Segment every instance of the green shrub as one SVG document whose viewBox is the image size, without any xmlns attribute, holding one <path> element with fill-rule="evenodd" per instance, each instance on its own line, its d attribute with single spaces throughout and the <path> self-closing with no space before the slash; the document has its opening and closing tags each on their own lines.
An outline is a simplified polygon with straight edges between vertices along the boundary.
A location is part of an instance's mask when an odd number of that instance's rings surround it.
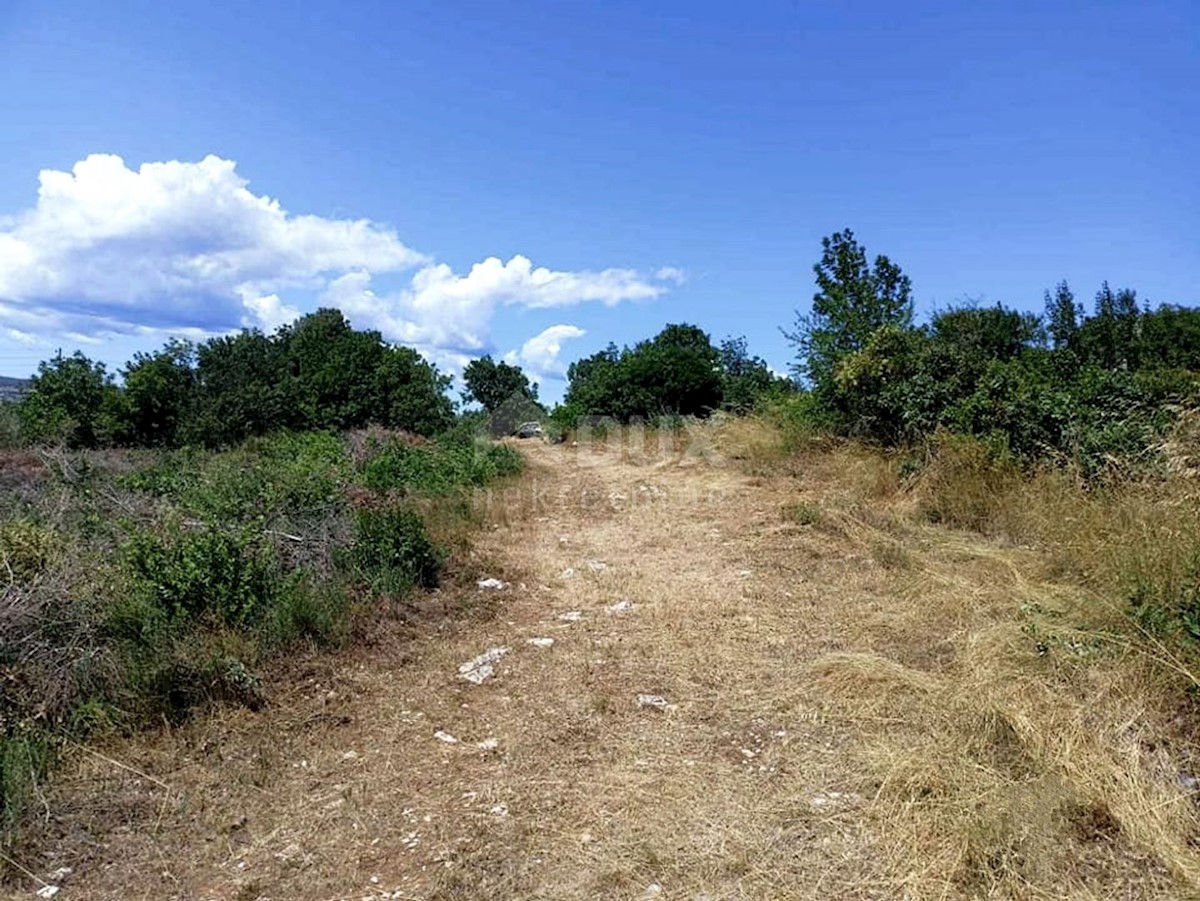
<svg viewBox="0 0 1200 901">
<path fill-rule="evenodd" d="M 18 404 L 23 433 L 32 441 L 53 444 L 61 443 L 74 448 L 91 448 L 118 443 L 122 437 L 123 397 L 103 363 L 93 361 L 78 351 L 66 358 L 60 351 L 50 360 L 39 364 L 38 373 L 32 380 L 28 391 Z"/>
<path fill-rule="evenodd" d="M 278 574 L 246 537 L 227 531 L 207 529 L 199 532 L 178 531 L 164 538 L 147 531 L 136 532 L 126 549 L 126 556 L 137 586 L 146 591 L 156 606 L 170 617 L 188 619 L 211 618 L 219 623 L 238 624 L 254 622 L 271 606 L 278 582 Z"/>
<path fill-rule="evenodd" d="M 266 521 L 279 516 L 302 516 L 319 514 L 337 503 L 338 497 L 351 480 L 351 466 L 344 440 L 332 434 L 320 433 L 281 433 L 265 438 L 252 439 L 237 448 L 215 454 L 188 450 L 165 454 L 158 462 L 123 479 L 126 487 L 170 499 L 191 515 L 219 521 Z"/>
<path fill-rule="evenodd" d="M 0 592 L 6 595 L 0 663 L 17 677 L 20 691 L 0 692 L 0 827 L 14 822 L 50 760 L 49 751 L 63 735 L 79 737 L 108 729 L 184 720 L 196 707 L 220 700 L 257 707 L 264 699 L 256 668 L 271 656 L 302 642 L 320 646 L 346 640 L 372 592 L 395 592 L 438 584 L 443 559 L 415 505 L 397 505 L 393 492 L 436 498 L 434 529 L 454 548 L 466 535 L 474 508 L 472 489 L 519 470 L 523 459 L 514 448 L 486 441 L 465 425 L 431 442 L 377 430 L 384 438 L 351 453 L 352 441 L 329 433 L 282 433 L 251 439 L 230 450 L 88 451 L 55 456 L 52 477 L 0 483 Z M 42 732 L 20 732 L 35 715 Z M 383 498 L 361 487 L 363 480 L 377 487 Z"/>
<path fill-rule="evenodd" d="M 811 392 L 803 391 L 788 396 L 770 400 L 764 403 L 762 414 L 765 419 L 777 425 L 782 433 L 786 450 L 795 451 L 817 438 L 834 432 L 835 420 Z"/>
<path fill-rule="evenodd" d="M 470 488 L 481 487 L 498 478 L 518 473 L 524 464 L 519 452 L 507 445 L 456 434 L 438 442 L 415 445 L 397 439 L 387 445 L 363 466 L 362 481 L 367 488 L 381 492 L 397 490 L 439 496 Z"/>
<path fill-rule="evenodd" d="M 23 432 L 20 414 L 18 405 L 13 402 L 0 401 L 0 449 L 10 449 L 24 446 L 26 442 Z"/>
<path fill-rule="evenodd" d="M 783 506 L 781 513 L 783 520 L 801 525 L 813 525 L 820 521 L 820 510 L 816 507 L 801 503 L 791 503 Z"/>
<path fill-rule="evenodd" d="M 381 509 L 364 508 L 356 512 L 354 523 L 354 541 L 348 556 L 360 576 L 378 589 L 390 593 L 403 591 L 414 586 L 429 588 L 436 587 L 440 578 L 441 556 L 428 537 L 423 520 L 417 512 L 407 507 L 395 506 Z"/>
<path fill-rule="evenodd" d="M 46 734 L 17 727 L 6 732 L 0 732 L 0 836 L 5 839 L 18 822 L 39 785 L 44 779 L 53 759 L 53 748 Z"/>
<path fill-rule="evenodd" d="M 28 519 L 17 519 L 0 524 L 0 581 L 28 582 L 45 573 L 61 552 L 61 538 L 55 530 Z"/>
<path fill-rule="evenodd" d="M 350 590 L 338 581 L 315 583 L 306 573 L 299 573 L 288 580 L 278 593 L 269 616 L 262 622 L 260 630 L 264 643 L 274 648 L 285 647 L 297 641 L 310 641 L 317 645 L 334 644 L 344 637 L 350 610 Z"/>
</svg>

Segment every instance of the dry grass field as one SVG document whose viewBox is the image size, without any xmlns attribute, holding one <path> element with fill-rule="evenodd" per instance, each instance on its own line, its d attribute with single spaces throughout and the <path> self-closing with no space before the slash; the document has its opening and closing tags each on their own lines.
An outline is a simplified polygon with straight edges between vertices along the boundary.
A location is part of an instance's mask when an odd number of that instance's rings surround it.
<svg viewBox="0 0 1200 901">
<path fill-rule="evenodd" d="M 1169 653 L 1105 632 L 1084 587 L 1041 550 L 926 523 L 883 459 L 852 447 L 816 446 L 785 458 L 771 429 L 746 420 L 667 438 L 620 435 L 579 447 L 523 443 L 530 464 L 520 482 L 479 499 L 489 525 L 455 581 L 380 624 L 367 641 L 341 653 L 287 661 L 269 675 L 270 703 L 264 710 L 220 709 L 177 728 L 71 753 L 47 798 L 23 865 L 42 877 L 66 865 L 60 899 L 426 899 L 723 899 L 1182 898 L 1200 896 L 1193 725 Z M 461 677 L 460 665 L 497 647 L 508 649 L 479 684 Z M 33 879 L 13 890 L 13 897 L 33 897 Z M 476 587 L 488 576 L 505 582 L 501 590 Z"/>
</svg>

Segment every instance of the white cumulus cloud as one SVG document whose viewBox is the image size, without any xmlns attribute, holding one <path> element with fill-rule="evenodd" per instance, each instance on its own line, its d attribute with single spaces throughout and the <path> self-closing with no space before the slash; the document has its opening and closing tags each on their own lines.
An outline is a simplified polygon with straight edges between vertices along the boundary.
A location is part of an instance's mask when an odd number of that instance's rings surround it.
<svg viewBox="0 0 1200 901">
<path fill-rule="evenodd" d="M 667 266 L 649 274 L 621 268 L 563 272 L 536 266 L 524 256 L 484 259 L 462 275 L 405 245 L 391 228 L 369 220 L 336 219 L 289 213 L 278 200 L 252 192 L 232 161 L 209 155 L 198 162 L 151 162 L 131 169 L 119 155 L 92 154 L 68 171 L 41 171 L 36 205 L 0 221 L 0 327 L 11 336 L 83 336 L 217 333 L 252 324 L 270 331 L 318 303 L 341 307 L 358 327 L 378 328 L 389 340 L 415 345 L 434 358 L 453 364 L 490 346 L 492 317 L 503 306 L 544 309 L 591 302 L 609 305 L 658 297 L 683 278 L 682 271 Z M 557 326 L 530 340 L 520 352 L 554 370 L 559 344 L 573 326 Z M 407 273 L 398 286 L 378 287 L 399 273 Z"/>
<path fill-rule="evenodd" d="M 516 306 L 532 309 L 561 307 L 587 302 L 599 302 L 609 306 L 628 300 L 652 299 L 666 292 L 666 286 L 629 269 L 572 272 L 535 268 L 529 259 L 518 255 L 505 262 L 493 257 L 473 265 L 466 275 L 457 275 L 444 263 L 418 269 L 405 289 L 391 293 L 374 292 L 369 273 L 362 271 L 348 273 L 332 281 L 320 301 L 341 308 L 361 326 L 372 327 L 395 339 L 452 359 L 484 351 L 489 347 L 489 324 L 499 307 Z"/>
<path fill-rule="evenodd" d="M 510 351 L 505 358 L 511 365 L 520 365 L 538 378 L 562 378 L 566 372 L 566 368 L 560 357 L 563 341 L 583 337 L 587 331 L 574 325 L 561 324 L 549 327 L 526 341 L 518 351 Z"/>
</svg>

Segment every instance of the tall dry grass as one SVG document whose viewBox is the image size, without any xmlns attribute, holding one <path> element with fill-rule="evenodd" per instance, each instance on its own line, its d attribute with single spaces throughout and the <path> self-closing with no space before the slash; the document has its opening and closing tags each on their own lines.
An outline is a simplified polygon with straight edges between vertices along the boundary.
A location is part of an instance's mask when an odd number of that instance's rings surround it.
<svg viewBox="0 0 1200 901">
<path fill-rule="evenodd" d="M 795 521 L 795 508 L 829 541 L 847 541 L 855 558 L 880 570 L 880 603 L 847 630 L 845 648 L 810 663 L 815 695 L 830 712 L 865 723 L 860 763 L 873 780 L 869 814 L 884 842 L 889 882 L 911 897 L 1200 897 L 1200 817 L 1194 780 L 1200 767 L 1195 632 L 1200 554 L 1200 483 L 1190 462 L 1198 445 L 1182 427 L 1163 448 L 1171 464 L 1165 471 L 1095 486 L 1064 467 L 1029 472 L 971 439 L 942 435 L 924 450 L 889 453 L 847 442 L 809 440 L 797 449 L 771 421 L 734 423 L 717 442 L 753 472 L 790 475 L 796 496 L 781 515 Z M 842 604 L 832 586 L 826 604 Z"/>
<path fill-rule="evenodd" d="M 1027 475 L 1010 461 L 994 459 L 982 444 L 965 438 L 942 437 L 932 448 L 930 462 L 910 488 L 916 511 L 930 520 L 977 531 L 1009 543 L 1038 549 L 1054 577 L 1080 585 L 1092 595 L 1096 624 L 1125 625 L 1157 647 L 1168 662 L 1196 685 L 1195 670 L 1186 660 L 1200 636 L 1200 479 L 1190 462 L 1199 447 L 1191 420 L 1183 421 L 1164 448 L 1168 463 L 1166 470 L 1093 486 L 1068 468 L 1047 467 Z"/>
</svg>

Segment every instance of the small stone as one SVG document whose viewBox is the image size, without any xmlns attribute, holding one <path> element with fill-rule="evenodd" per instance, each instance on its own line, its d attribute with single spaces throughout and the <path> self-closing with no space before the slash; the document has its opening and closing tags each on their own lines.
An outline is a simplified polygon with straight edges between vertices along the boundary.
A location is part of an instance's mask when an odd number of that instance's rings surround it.
<svg viewBox="0 0 1200 901">
<path fill-rule="evenodd" d="M 493 675 L 495 665 L 510 649 L 506 647 L 495 647 L 489 649 L 475 658 L 460 665 L 458 669 L 459 677 L 474 684 L 480 684 Z"/>
<path fill-rule="evenodd" d="M 671 706 L 666 698 L 660 695 L 642 694 L 637 695 L 637 702 L 640 707 L 651 707 L 656 709 L 665 710 Z"/>
<path fill-rule="evenodd" d="M 456 744 L 460 742 L 455 736 L 442 730 L 436 730 L 433 736 L 440 741 L 447 744 Z"/>
<path fill-rule="evenodd" d="M 545 637 L 534 637 L 526 640 L 526 643 L 532 646 L 545 649 L 553 646 L 555 640 L 553 638 Z"/>
<path fill-rule="evenodd" d="M 501 590 L 506 587 L 506 583 L 496 578 L 486 578 L 477 582 L 478 588 L 485 590 Z"/>
</svg>

